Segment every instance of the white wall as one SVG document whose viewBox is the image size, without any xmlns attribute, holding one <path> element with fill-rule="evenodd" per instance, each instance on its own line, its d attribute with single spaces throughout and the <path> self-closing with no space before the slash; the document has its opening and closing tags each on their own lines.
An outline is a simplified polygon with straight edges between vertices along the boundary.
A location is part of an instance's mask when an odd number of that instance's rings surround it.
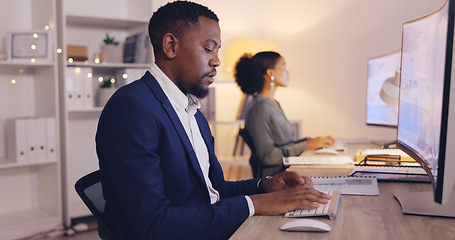
<svg viewBox="0 0 455 240">
<path fill-rule="evenodd" d="M 289 119 L 303 119 L 303 136 L 331 135 L 338 138 L 395 139 L 396 129 L 365 126 L 365 111 L 367 64 L 368 58 L 397 50 L 401 45 L 401 31 L 402 23 L 429 14 L 442 6 L 445 0 L 342 0 L 327 0 L 323 1 L 305 0 L 285 0 L 281 1 L 271 0 L 196 0 L 212 9 L 220 19 L 223 45 L 221 59 L 229 44 L 229 38 L 243 37 L 272 39 L 279 42 L 280 53 L 285 57 L 292 82 L 287 89 L 279 89 L 276 96 Z M 233 105 L 223 104 L 223 109 L 218 109 L 217 118 L 221 120 L 234 119 L 238 106 L 235 101 Z M 232 92 L 221 94 L 225 97 L 230 94 L 239 95 L 239 90 L 225 84 L 218 84 L 217 87 L 226 89 Z M 167 2 L 162 0 L 153 0 L 153 10 Z M 221 71 L 219 78 L 232 78 L 225 72 Z M 227 100 L 217 98 L 218 102 Z"/>
</svg>

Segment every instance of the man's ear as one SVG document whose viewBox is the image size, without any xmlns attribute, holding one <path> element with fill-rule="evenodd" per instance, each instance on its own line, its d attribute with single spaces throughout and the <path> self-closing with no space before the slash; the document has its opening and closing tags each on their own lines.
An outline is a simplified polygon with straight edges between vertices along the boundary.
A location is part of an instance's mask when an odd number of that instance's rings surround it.
<svg viewBox="0 0 455 240">
<path fill-rule="evenodd" d="M 163 49 L 162 47 L 165 56 L 169 59 L 171 59 L 175 58 L 178 44 L 178 40 L 172 33 L 168 33 L 164 35 L 163 38 L 162 45 L 163 43 Z"/>
</svg>

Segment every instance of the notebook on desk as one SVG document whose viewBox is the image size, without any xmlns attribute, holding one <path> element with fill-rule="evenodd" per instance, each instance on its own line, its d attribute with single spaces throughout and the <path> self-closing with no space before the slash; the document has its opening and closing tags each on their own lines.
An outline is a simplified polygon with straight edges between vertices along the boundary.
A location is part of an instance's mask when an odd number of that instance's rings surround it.
<svg viewBox="0 0 455 240">
<path fill-rule="evenodd" d="M 374 177 L 354 176 L 340 177 L 310 177 L 314 184 L 314 188 L 319 191 L 325 192 L 334 190 L 338 191 L 343 195 L 355 195 L 372 196 L 376 196 L 380 195 L 376 177 L 375 179 Z"/>
<path fill-rule="evenodd" d="M 358 163 L 367 161 L 374 162 L 374 161 L 378 162 L 391 161 L 395 159 L 398 165 L 415 166 L 420 166 L 414 159 L 400 149 L 382 149 L 370 148 L 368 149 L 360 149 L 356 155 L 355 161 Z"/>
</svg>

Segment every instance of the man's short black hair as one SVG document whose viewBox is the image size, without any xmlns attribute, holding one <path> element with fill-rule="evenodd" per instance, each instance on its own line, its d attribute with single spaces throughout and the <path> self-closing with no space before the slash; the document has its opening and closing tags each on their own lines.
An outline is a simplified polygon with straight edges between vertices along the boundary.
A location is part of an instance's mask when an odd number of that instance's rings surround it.
<svg viewBox="0 0 455 240">
<path fill-rule="evenodd" d="M 215 13 L 206 7 L 197 3 L 186 1 L 174 1 L 176 2 L 169 3 L 159 8 L 152 16 L 149 23 L 149 34 L 155 55 L 158 56 L 162 49 L 162 39 L 165 33 L 171 33 L 177 38 L 181 37 L 192 27 L 197 26 L 200 17 L 203 17 L 214 20 L 218 22 L 219 20 Z"/>
</svg>

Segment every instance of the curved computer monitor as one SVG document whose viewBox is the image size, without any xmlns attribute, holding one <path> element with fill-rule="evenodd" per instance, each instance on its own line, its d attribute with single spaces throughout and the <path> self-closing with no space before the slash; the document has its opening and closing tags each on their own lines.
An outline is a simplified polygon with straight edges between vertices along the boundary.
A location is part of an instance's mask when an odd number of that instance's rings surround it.
<svg viewBox="0 0 455 240">
<path fill-rule="evenodd" d="M 455 183 L 455 81 L 451 84 L 455 76 L 455 58 L 453 60 L 455 0 L 448 0 L 441 9 L 428 16 L 403 24 L 401 76 L 397 138 L 397 146 L 410 155 L 420 163 L 427 173 L 433 183 L 432 201 L 439 203 L 447 203 L 444 205 L 439 205 L 418 213 L 423 214 L 455 217 L 455 196 L 451 196 Z M 427 204 L 423 199 L 414 196 L 414 203 L 418 201 Z M 398 197 L 404 210 L 406 204 Z M 434 208 L 438 213 L 434 214 Z"/>
<path fill-rule="evenodd" d="M 399 87 L 400 79 L 401 51 L 399 50 L 384 55 L 372 57 L 368 59 L 367 93 L 366 106 L 366 124 L 369 125 L 393 127 L 397 127 L 398 115 Z"/>
</svg>

